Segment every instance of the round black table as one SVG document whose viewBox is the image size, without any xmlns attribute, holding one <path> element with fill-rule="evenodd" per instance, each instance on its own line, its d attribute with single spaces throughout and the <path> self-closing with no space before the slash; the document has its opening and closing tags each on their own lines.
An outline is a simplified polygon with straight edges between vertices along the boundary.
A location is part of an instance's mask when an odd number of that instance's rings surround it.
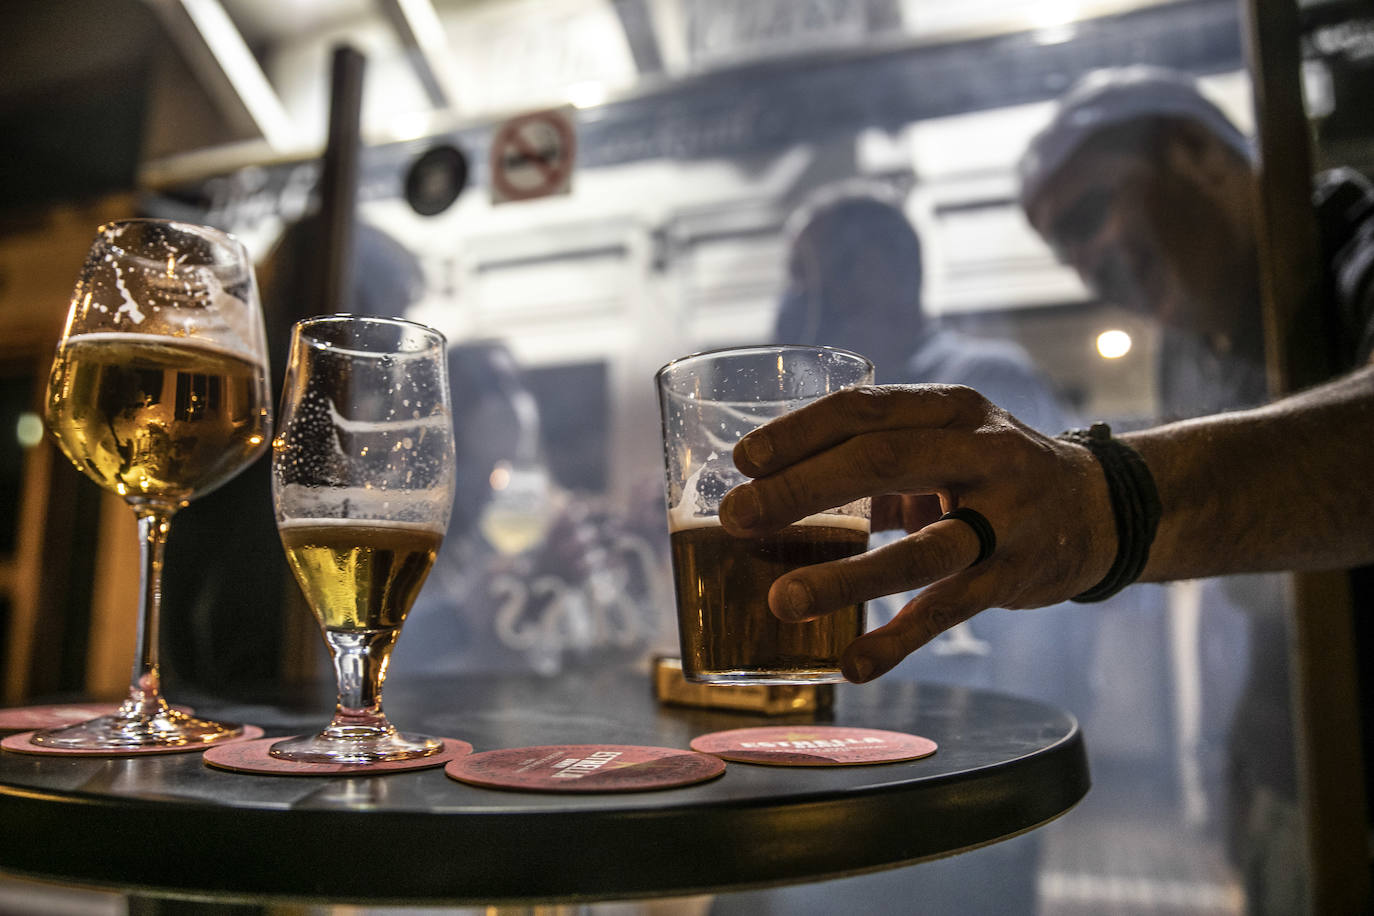
<svg viewBox="0 0 1374 916">
<path fill-rule="evenodd" d="M 521 677 L 428 681 L 393 678 L 386 691 L 387 711 L 400 728 L 468 740 L 477 751 L 540 744 L 613 743 L 686 748 L 698 733 L 801 720 L 906 731 L 934 739 L 940 748 L 932 757 L 902 763 L 822 768 L 773 767 L 730 762 L 723 777 L 689 787 L 630 794 L 551 795 L 476 788 L 448 778 L 441 768 L 380 776 L 317 777 L 240 775 L 207 767 L 196 753 L 130 758 L 74 758 L 0 752 L 0 872 L 120 890 L 139 896 L 238 901 L 499 905 L 629 899 L 716 892 L 825 879 L 922 861 L 1010 837 L 1047 822 L 1073 806 L 1090 787 L 1083 741 L 1074 717 L 1045 705 L 997 693 L 924 684 L 841 685 L 832 712 L 803 720 L 659 706 L 643 673 L 601 672 L 544 679 Z M 299 734 L 322 726 L 331 701 L 319 695 L 284 705 L 196 705 L 200 712 L 259 724 L 271 735 Z"/>
</svg>

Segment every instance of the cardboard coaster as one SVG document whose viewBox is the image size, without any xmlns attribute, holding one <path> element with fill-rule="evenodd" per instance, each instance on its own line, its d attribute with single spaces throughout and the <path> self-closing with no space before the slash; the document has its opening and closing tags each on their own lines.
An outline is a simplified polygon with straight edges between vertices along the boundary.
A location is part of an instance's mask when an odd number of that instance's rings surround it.
<svg viewBox="0 0 1374 916">
<path fill-rule="evenodd" d="M 623 745 L 550 745 L 487 751 L 454 761 L 445 768 L 447 776 L 462 782 L 489 788 L 561 793 L 596 793 L 645 791 L 690 785 L 719 777 L 725 770 L 725 764 L 715 757 L 680 749 Z"/>
<path fill-rule="evenodd" d="M 112 714 L 118 711 L 120 703 L 105 704 L 67 704 L 4 708 L 0 710 L 0 732 L 34 731 L 76 724 L 100 716 Z M 192 708 L 183 706 L 172 706 L 176 710 L 190 715 Z"/>
<path fill-rule="evenodd" d="M 874 764 L 912 760 L 933 754 L 938 749 L 935 742 L 919 736 L 883 730 L 829 726 L 774 726 L 736 729 L 701 735 L 691 741 L 692 749 L 733 761 L 782 766 L 832 766 Z"/>
<path fill-rule="evenodd" d="M 156 746 L 95 750 L 60 748 L 30 744 L 33 731 L 10 735 L 0 741 L 0 745 L 4 750 L 28 754 L 41 755 L 96 757 L 119 757 L 158 754 L 185 753 L 249 741 L 259 738 L 263 735 L 263 729 L 252 725 L 243 725 L 243 734 L 210 744 L 199 744 L 179 746 Z"/>
<path fill-rule="evenodd" d="M 429 756 L 367 764 L 349 763 L 314 763 L 285 760 L 272 757 L 268 752 L 272 745 L 286 739 L 282 737 L 276 737 L 211 747 L 203 757 L 205 764 L 216 768 L 238 772 L 273 775 L 316 776 L 369 775 L 417 770 L 440 766 L 471 753 L 473 748 L 469 742 L 454 739 L 443 738 L 443 747 L 436 753 Z"/>
</svg>

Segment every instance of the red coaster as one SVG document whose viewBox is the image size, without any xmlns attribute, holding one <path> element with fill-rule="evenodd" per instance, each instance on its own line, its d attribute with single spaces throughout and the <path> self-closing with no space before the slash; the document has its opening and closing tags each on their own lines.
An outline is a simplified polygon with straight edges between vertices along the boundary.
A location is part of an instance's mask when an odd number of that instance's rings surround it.
<svg viewBox="0 0 1374 916">
<path fill-rule="evenodd" d="M 429 756 L 367 764 L 347 763 L 315 763 L 285 760 L 270 756 L 268 752 L 272 745 L 286 739 L 280 736 L 253 741 L 233 743 L 209 748 L 203 758 L 205 763 L 213 767 L 237 772 L 273 775 L 324 776 L 355 775 L 369 775 L 416 770 L 436 767 L 471 753 L 473 748 L 469 742 L 444 738 L 441 751 Z"/>
<path fill-rule="evenodd" d="M 725 764 L 717 758 L 679 749 L 622 745 L 551 745 L 488 751 L 457 760 L 446 766 L 446 775 L 459 781 L 484 787 L 542 792 L 588 793 L 644 791 L 689 785 L 718 777 L 725 771 Z"/>
<path fill-rule="evenodd" d="M 118 757 L 157 754 L 183 753 L 195 751 L 203 751 L 210 748 L 250 741 L 263 735 L 263 729 L 252 725 L 244 725 L 242 735 L 222 740 L 213 744 L 203 744 L 180 746 L 156 746 L 102 750 L 68 749 L 35 745 L 30 743 L 32 731 L 9 735 L 0 741 L 0 746 L 9 751 L 29 754 L 42 755 L 97 757 Z"/>
<path fill-rule="evenodd" d="M 33 731 L 75 724 L 97 717 L 117 712 L 120 704 L 61 704 L 6 708 L 0 709 L 0 732 Z M 171 707 L 183 713 L 191 713 L 193 709 L 183 706 Z"/>
<path fill-rule="evenodd" d="M 699 736 L 691 741 L 692 749 L 734 761 L 781 766 L 830 766 L 872 764 L 912 760 L 933 754 L 937 748 L 935 742 L 919 736 L 882 730 L 828 726 L 773 726 L 729 730 Z"/>
</svg>

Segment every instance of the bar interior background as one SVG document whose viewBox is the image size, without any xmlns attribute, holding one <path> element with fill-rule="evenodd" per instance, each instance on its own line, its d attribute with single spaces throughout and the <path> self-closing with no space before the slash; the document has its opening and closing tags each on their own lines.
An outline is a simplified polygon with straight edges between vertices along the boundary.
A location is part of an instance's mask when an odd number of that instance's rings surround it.
<svg viewBox="0 0 1374 916">
<path fill-rule="evenodd" d="M 1098 66 L 1146 62 L 1192 72 L 1237 123 L 1312 171 L 1340 164 L 1374 173 L 1374 14 L 1354 0 L 1265 5 L 1225 0 L 1026 2 L 915 0 L 485 0 L 12 0 L 0 40 L 0 533 L 0 686 L 4 701 L 121 692 L 132 634 L 133 546 L 127 508 L 74 476 L 42 435 L 40 395 L 73 280 L 95 225 L 108 218 L 148 214 L 210 223 L 237 233 L 266 268 L 290 227 L 317 212 L 326 175 L 339 47 L 364 59 L 346 227 L 348 254 L 385 285 L 386 251 L 402 251 L 419 273 L 403 311 L 460 342 L 495 341 L 512 356 L 539 412 L 538 451 L 548 483 L 609 513 L 633 514 L 661 472 L 652 373 L 684 352 L 767 339 L 784 279 L 783 220 L 811 190 L 832 181 L 865 176 L 900 190 L 925 247 L 924 308 L 951 328 L 1023 346 L 1078 414 L 1122 424 L 1148 423 L 1158 406 L 1154 359 L 1162 337 L 1150 320 L 1093 299 L 1031 231 L 1017 205 L 1014 163 L 1060 91 Z M 1242 913 L 1253 903 L 1226 846 L 1229 726 L 1246 683 L 1249 630 L 1241 613 L 1209 607 L 1188 583 L 1143 587 L 1142 608 L 1095 620 L 1084 659 L 1091 688 L 1079 709 L 1093 760 L 1095 788 L 1080 808 L 1045 829 L 1036 849 L 1033 913 Z M 576 131 L 575 165 L 567 191 L 521 202 L 493 200 L 490 150 L 502 126 L 523 113 L 555 109 Z M 317 639 L 286 593 L 250 625 L 272 627 L 251 677 L 307 678 L 318 669 Z M 1321 804 L 1350 772 L 1309 790 L 1299 823 L 1269 824 L 1305 849 L 1314 900 L 1338 900 L 1350 866 L 1330 851 Z M 428 214 L 407 196 L 407 179 L 424 154 L 456 148 L 468 174 L 458 198 Z M 77 912 L 117 912 L 109 895 L 0 882 L 0 904 L 40 900 Z M 1321 757 L 1322 728 L 1262 751 L 1281 767 Z M 1123 358 L 1101 358 L 1092 341 L 1106 328 L 1128 331 L 1134 344 Z M 1303 651 L 1301 582 L 1281 652 Z M 270 325 L 313 310 L 301 301 L 266 301 Z M 715 913 L 763 911 L 767 897 L 716 900 Z M 188 690 L 202 688 L 192 654 L 170 675 Z M 646 644 L 672 647 L 670 603 Z M 1304 717 L 1311 699 L 1301 681 L 1282 697 Z M 1293 173 L 1273 177 L 1268 192 L 1280 201 Z M 1277 353 L 1275 366 L 1302 366 L 1303 353 Z M 1270 289 L 1270 308 L 1284 308 L 1285 291 Z M 552 677 L 571 655 L 543 661 Z M 1273 106 L 1286 91 L 1301 110 Z"/>
</svg>

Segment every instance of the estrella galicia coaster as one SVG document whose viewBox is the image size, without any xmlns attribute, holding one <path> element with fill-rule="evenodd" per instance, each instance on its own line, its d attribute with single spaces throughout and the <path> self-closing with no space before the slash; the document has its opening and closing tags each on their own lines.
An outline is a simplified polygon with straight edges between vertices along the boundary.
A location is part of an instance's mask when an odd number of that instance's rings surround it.
<svg viewBox="0 0 1374 916">
<path fill-rule="evenodd" d="M 35 732 L 25 732 L 9 735 L 0 742 L 0 747 L 7 751 L 38 755 L 97 757 L 118 757 L 195 752 L 203 752 L 209 749 L 255 740 L 263 735 L 263 729 L 252 725 L 243 725 L 243 734 L 223 739 L 211 744 L 201 743 L 169 746 L 157 745 L 137 747 L 99 749 L 67 748 L 36 745 L 29 742 Z"/>
<path fill-rule="evenodd" d="M 473 745 L 463 740 L 445 738 L 439 751 L 428 756 L 368 763 L 321 763 L 280 759 L 268 754 L 272 745 L 285 739 L 279 736 L 250 742 L 211 748 L 203 759 L 208 766 L 238 772 L 270 775 L 319 776 L 374 775 L 439 767 L 454 759 L 471 753 Z"/>
<path fill-rule="evenodd" d="M 113 714 L 119 710 L 120 703 L 70 703 L 0 708 L 0 732 L 33 731 L 76 724 L 101 716 Z M 174 705 L 172 709 L 189 714 L 193 711 L 190 707 Z"/>
<path fill-rule="evenodd" d="M 937 748 L 936 743 L 924 737 L 884 730 L 833 726 L 784 725 L 734 729 L 699 736 L 691 741 L 692 749 L 733 761 L 780 766 L 831 766 L 876 764 L 913 760 L 933 754 Z"/>
<path fill-rule="evenodd" d="M 550 745 L 487 751 L 453 761 L 446 768 L 447 775 L 459 781 L 488 788 L 561 793 L 596 793 L 642 791 L 684 786 L 716 778 L 725 771 L 725 763 L 716 757 L 681 749 L 609 744 L 589 745 Z"/>
</svg>

